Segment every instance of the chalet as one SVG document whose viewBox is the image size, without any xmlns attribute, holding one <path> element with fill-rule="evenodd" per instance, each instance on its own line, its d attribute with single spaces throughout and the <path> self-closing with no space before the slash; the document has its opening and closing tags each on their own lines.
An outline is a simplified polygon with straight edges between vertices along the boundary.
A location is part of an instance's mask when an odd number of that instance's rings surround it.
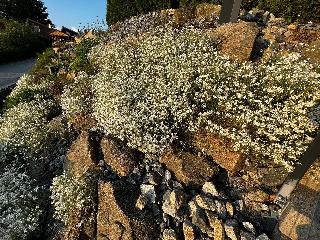
<svg viewBox="0 0 320 240">
<path fill-rule="evenodd" d="M 62 32 L 68 35 L 73 38 L 77 37 L 79 34 L 79 33 L 71 29 L 67 28 L 63 26 L 62 25 L 61 32 Z"/>
<path fill-rule="evenodd" d="M 52 28 L 50 24 L 46 25 L 30 19 L 27 19 L 27 23 L 31 25 L 37 33 L 38 31 L 40 35 L 40 36 L 45 39 L 52 42 L 53 41 L 69 41 L 74 39 L 69 35 L 68 34 L 54 28 Z"/>
</svg>

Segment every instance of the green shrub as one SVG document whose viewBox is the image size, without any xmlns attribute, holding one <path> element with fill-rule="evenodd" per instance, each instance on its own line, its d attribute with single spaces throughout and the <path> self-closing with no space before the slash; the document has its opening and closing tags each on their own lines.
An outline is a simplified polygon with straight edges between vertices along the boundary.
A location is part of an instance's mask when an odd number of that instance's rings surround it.
<svg viewBox="0 0 320 240">
<path fill-rule="evenodd" d="M 7 98 L 6 97 L 5 104 L 5 109 L 7 110 L 18 105 L 20 103 L 26 103 L 35 100 L 41 99 L 43 100 L 51 98 L 48 94 L 48 90 L 50 87 L 50 83 L 46 83 L 36 84 L 35 81 L 35 77 L 31 75 L 23 75 L 18 81 L 15 88 L 13 90 Z"/>
<path fill-rule="evenodd" d="M 290 22 L 298 20 L 303 21 L 313 21 L 320 22 L 320 0 L 259 0 L 258 5 L 257 3 L 258 8 L 262 9 L 267 10 L 275 14 L 276 16 L 285 18 Z"/>
<path fill-rule="evenodd" d="M 270 11 L 278 17 L 282 17 L 288 20 L 289 22 L 297 20 L 306 22 L 307 21 L 313 21 L 320 22 L 320 0 L 247 0 L 242 0 L 241 8 L 248 10 L 257 7 L 261 9 Z M 111 25 L 119 21 L 122 21 L 133 16 L 162 9 L 171 8 L 170 0 L 152 1 L 145 1 L 113 0 L 108 1 L 107 14 L 107 23 Z M 222 4 L 222 0 L 179 0 L 179 7 L 184 7 L 193 6 L 202 3 Z"/>
<path fill-rule="evenodd" d="M 37 52 L 43 51 L 46 46 L 44 42 L 40 40 L 39 35 L 32 28 L 32 27 L 27 24 L 18 22 L 13 20 L 6 20 L 2 19 L 0 21 L 4 23 L 5 27 L 4 29 L 0 31 L 0 62 L 5 62 L 23 59 L 28 57 L 35 56 Z"/>
<path fill-rule="evenodd" d="M 70 64 L 71 71 L 72 70 L 78 72 L 84 71 L 88 73 L 92 72 L 94 70 L 90 63 L 89 62 L 87 56 L 92 47 L 98 44 L 98 41 L 94 39 L 85 39 L 77 45 L 75 46 L 74 50 L 76 55 L 75 60 L 74 58 Z"/>
<path fill-rule="evenodd" d="M 53 65 L 54 61 L 57 57 L 57 56 L 51 48 L 50 48 L 38 55 L 37 61 L 35 63 L 30 72 L 31 75 L 35 76 L 34 79 L 38 79 L 50 75 L 49 67 Z"/>
<path fill-rule="evenodd" d="M 51 136 L 50 126 L 48 124 L 48 119 L 57 108 L 55 104 L 51 101 L 46 101 L 39 99 L 41 100 L 33 101 L 26 103 L 22 102 L 6 111 L 4 115 L 0 119 L 0 147 L 1 145 L 0 154 L 1 156 L 2 152 L 9 157 L 0 157 L 0 163 L 5 165 L 5 161 L 10 161 L 10 152 L 15 153 L 20 152 L 22 163 L 27 163 L 35 158 L 40 158 L 40 154 L 43 150 L 49 148 L 47 139 Z"/>
<path fill-rule="evenodd" d="M 85 72 L 81 72 L 74 80 L 73 84 L 66 86 L 61 97 L 61 102 L 62 108 L 65 114 L 71 123 L 77 116 L 84 116 L 90 113 L 92 109 L 91 107 L 92 103 L 91 80 L 89 76 Z"/>
<path fill-rule="evenodd" d="M 6 99 L 5 104 L 6 109 L 11 108 L 18 105 L 19 103 L 24 102 L 29 102 L 33 100 L 36 100 L 38 96 L 44 96 L 45 94 L 46 93 L 40 90 L 30 89 L 26 89 L 13 96 L 10 96 Z"/>
<path fill-rule="evenodd" d="M 194 131 L 202 127 L 233 141 L 235 150 L 252 154 L 266 161 L 277 162 L 289 166 L 295 162 L 313 138 L 320 121 L 316 108 L 319 104 L 320 94 L 320 76 L 313 65 L 301 60 L 299 54 L 293 54 L 263 65 L 233 62 L 218 54 L 215 48 L 215 40 L 205 30 L 167 29 L 159 28 L 157 33 L 116 43 L 94 47 L 89 57 L 98 65 L 100 72 L 92 77 L 93 87 L 93 114 L 101 130 L 128 142 L 131 147 L 136 148 L 150 156 L 158 156 L 167 145 L 180 138 L 179 132 Z"/>
</svg>

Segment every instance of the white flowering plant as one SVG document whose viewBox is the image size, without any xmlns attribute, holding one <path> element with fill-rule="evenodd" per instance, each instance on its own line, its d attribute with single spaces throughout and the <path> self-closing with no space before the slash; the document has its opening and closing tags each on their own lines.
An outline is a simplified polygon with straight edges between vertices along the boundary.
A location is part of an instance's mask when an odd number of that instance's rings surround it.
<svg viewBox="0 0 320 240">
<path fill-rule="evenodd" d="M 186 27 L 193 27 L 199 29 L 204 29 L 211 28 L 218 23 L 217 17 L 212 14 L 209 9 L 209 14 L 203 14 L 203 16 L 198 18 L 196 12 L 197 10 L 193 8 L 180 8 L 178 9 L 171 9 L 134 16 L 123 21 L 120 21 L 110 26 L 110 27 L 106 33 L 101 35 L 101 39 L 104 43 L 120 41 L 125 39 L 129 37 L 136 37 L 148 33 L 152 32 L 154 34 L 158 32 L 159 34 L 159 30 L 154 30 L 160 28 L 164 30 L 168 29 Z M 207 12 L 206 8 L 211 8 L 204 4 L 200 6 L 202 13 Z"/>
<path fill-rule="evenodd" d="M 50 149 L 52 139 L 57 138 L 60 133 L 48 125 L 50 115 L 57 107 L 55 103 L 51 101 L 44 101 L 35 100 L 25 103 L 23 102 L 7 110 L 4 115 L 0 117 L 0 157 L 1 155 L 0 165 L 6 165 L 9 163 L 18 161 L 24 164 L 34 163 L 41 159 L 41 154 Z"/>
<path fill-rule="evenodd" d="M 281 163 L 290 168 L 312 140 L 319 126 L 320 76 L 313 65 L 302 59 L 299 54 L 293 53 L 276 60 L 261 64 L 234 62 L 217 52 L 217 43 L 210 31 L 199 30 L 191 27 L 176 29 L 159 27 L 148 33 L 137 37 L 131 37 L 126 40 L 99 45 L 93 48 L 89 57 L 100 71 L 92 78 L 93 102 L 93 114 L 101 130 L 128 142 L 130 146 L 138 149 L 150 156 L 158 156 L 165 147 L 179 137 L 181 131 L 196 131 L 200 128 L 205 128 L 214 133 L 233 140 L 235 150 L 252 155 L 267 162 Z"/>
<path fill-rule="evenodd" d="M 39 188 L 35 187 L 34 182 L 22 171 L 15 166 L 11 166 L 2 170 L 0 176 L 0 234 L 2 240 L 15 240 L 26 239 L 39 225 L 39 219 L 43 211 L 41 209 L 38 202 L 39 198 Z"/>
<path fill-rule="evenodd" d="M 94 213 L 96 208 L 95 193 L 96 189 L 93 184 L 94 184 L 94 176 L 91 176 L 89 173 L 81 177 L 75 177 L 65 171 L 63 174 L 53 179 L 52 185 L 50 188 L 52 193 L 51 196 L 52 202 L 55 208 L 55 218 L 62 221 L 65 225 L 65 236 L 68 236 L 68 239 L 73 239 L 80 231 L 84 223 L 95 221 L 94 218 Z"/>
<path fill-rule="evenodd" d="M 45 99 L 48 98 L 48 90 L 51 86 L 49 82 L 44 82 L 39 84 L 35 84 L 34 81 L 35 81 L 33 75 L 25 74 L 17 81 L 16 86 L 11 93 L 6 99 L 5 101 L 5 105 L 7 109 L 15 106 L 22 102 L 29 102 L 33 100 L 41 99 Z"/>
<path fill-rule="evenodd" d="M 61 97 L 61 105 L 64 112 L 67 117 L 71 121 L 77 116 L 81 115 L 83 116 L 90 113 L 91 109 L 91 99 L 92 95 L 91 86 L 91 80 L 88 74 L 84 72 L 80 72 L 73 82 L 65 87 L 63 93 Z"/>
</svg>

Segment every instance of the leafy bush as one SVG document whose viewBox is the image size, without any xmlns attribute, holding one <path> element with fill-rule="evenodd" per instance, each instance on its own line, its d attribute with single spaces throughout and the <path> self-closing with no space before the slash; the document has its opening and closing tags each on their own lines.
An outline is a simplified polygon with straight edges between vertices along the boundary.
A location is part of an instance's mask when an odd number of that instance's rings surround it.
<svg viewBox="0 0 320 240">
<path fill-rule="evenodd" d="M 0 62 L 5 62 L 17 60 L 33 56 L 38 52 L 42 51 L 46 46 L 44 42 L 40 40 L 38 33 L 35 32 L 32 27 L 27 24 L 18 22 L 13 20 L 8 20 L 0 19 L 0 22 L 3 22 L 5 27 L 4 29 L 0 31 Z"/>
<path fill-rule="evenodd" d="M 76 57 L 72 61 L 70 64 L 70 67 L 72 71 L 79 72 L 84 71 L 88 73 L 93 71 L 93 69 L 89 62 L 87 58 L 87 54 L 88 54 L 92 47 L 98 44 L 98 41 L 94 39 L 85 39 L 82 41 L 77 45 L 76 45 L 74 50 L 75 50 Z"/>
<path fill-rule="evenodd" d="M 257 7 L 261 9 L 270 11 L 278 17 L 283 17 L 289 21 L 293 21 L 297 20 L 302 21 L 313 21 L 320 22 L 320 4 L 319 0 L 271 0 L 243 0 L 240 7 L 247 10 Z M 169 0 L 155 1 L 151 0 L 147 1 L 134 1 L 122 0 L 120 1 L 116 0 L 108 1 L 107 14 L 107 21 L 109 26 L 114 24 L 119 21 L 122 21 L 131 17 L 150 12 L 157 11 L 161 9 L 171 8 L 172 7 Z M 178 1 L 178 7 L 187 7 L 194 6 L 201 3 L 205 3 L 222 4 L 222 0 L 182 0 Z"/>
<path fill-rule="evenodd" d="M 47 50 L 40 54 L 38 56 L 37 60 L 32 68 L 30 72 L 30 75 L 33 75 L 35 80 L 50 75 L 50 72 L 48 67 L 53 65 L 55 60 L 57 57 L 53 50 L 50 48 L 47 49 Z"/>
<path fill-rule="evenodd" d="M 166 146 L 179 137 L 181 131 L 195 131 L 202 126 L 219 135 L 232 139 L 235 143 L 235 149 L 267 160 L 281 163 L 290 166 L 306 148 L 314 136 L 316 130 L 319 126 L 319 114 L 315 109 L 320 98 L 320 78 L 313 65 L 301 60 L 298 54 L 292 54 L 265 65 L 255 65 L 251 63 L 240 63 L 230 61 L 216 52 L 216 44 L 209 31 L 190 29 L 168 29 L 158 28 L 155 33 L 125 41 L 94 47 L 89 57 L 102 70 L 93 77 L 93 113 L 101 130 L 126 141 L 129 145 L 142 151 L 150 156 L 159 154 Z"/>
<path fill-rule="evenodd" d="M 52 202 L 55 208 L 55 217 L 60 220 L 65 224 L 66 228 L 66 236 L 70 236 L 65 239 L 78 239 L 76 235 L 80 230 L 82 226 L 78 223 L 90 222 L 94 221 L 94 216 L 93 214 L 96 207 L 95 197 L 96 193 L 95 194 L 96 189 L 93 185 L 93 179 L 90 175 L 86 175 L 82 177 L 78 178 L 64 172 L 61 176 L 54 178 L 51 188 L 52 194 L 51 196 Z"/>
<path fill-rule="evenodd" d="M 39 223 L 39 219 L 42 213 L 42 211 L 38 204 L 39 194 L 39 190 L 27 175 L 14 167 L 10 167 L 2 170 L 1 169 L 0 180 L 0 229 L 1 239 L 6 240 L 14 240 L 27 239 L 28 235 L 38 227 Z"/>
</svg>

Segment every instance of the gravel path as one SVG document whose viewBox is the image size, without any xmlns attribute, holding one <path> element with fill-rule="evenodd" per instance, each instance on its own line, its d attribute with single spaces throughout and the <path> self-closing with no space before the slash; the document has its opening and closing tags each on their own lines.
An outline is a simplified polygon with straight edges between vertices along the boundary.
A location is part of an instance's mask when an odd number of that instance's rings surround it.
<svg viewBox="0 0 320 240">
<path fill-rule="evenodd" d="M 4 64 L 0 65 L 0 89 L 6 88 L 14 84 L 21 76 L 29 71 L 35 62 L 35 58 L 32 58 L 25 60 L 7 64 Z"/>
</svg>

